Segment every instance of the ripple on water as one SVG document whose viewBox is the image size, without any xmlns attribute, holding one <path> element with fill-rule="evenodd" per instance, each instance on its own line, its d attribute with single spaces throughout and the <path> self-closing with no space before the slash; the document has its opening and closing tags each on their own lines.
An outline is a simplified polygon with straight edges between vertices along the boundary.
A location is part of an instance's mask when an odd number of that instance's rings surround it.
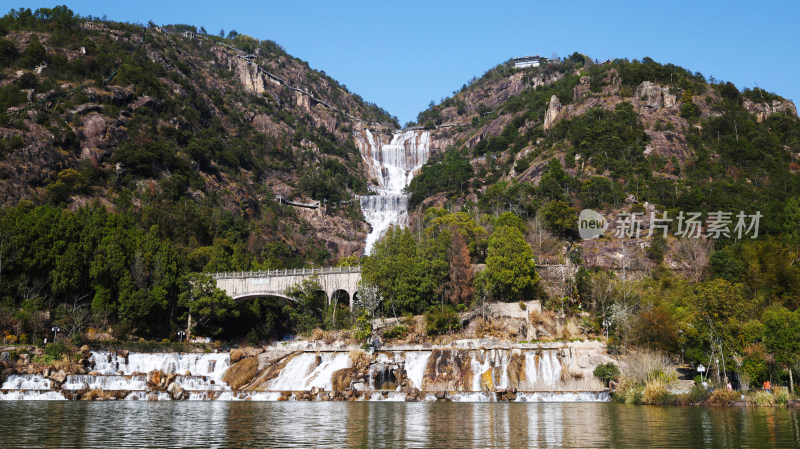
<svg viewBox="0 0 800 449">
<path fill-rule="evenodd" d="M 0 403 L 0 447 L 9 449 L 35 447 L 94 448 L 189 447 L 217 448 L 224 447 L 565 447 L 729 447 L 755 446 L 800 447 L 800 413 L 795 410 L 777 409 L 626 406 L 606 403 L 420 403 L 374 402 L 337 403 L 273 402 L 73 402 L 7 401 Z"/>
</svg>

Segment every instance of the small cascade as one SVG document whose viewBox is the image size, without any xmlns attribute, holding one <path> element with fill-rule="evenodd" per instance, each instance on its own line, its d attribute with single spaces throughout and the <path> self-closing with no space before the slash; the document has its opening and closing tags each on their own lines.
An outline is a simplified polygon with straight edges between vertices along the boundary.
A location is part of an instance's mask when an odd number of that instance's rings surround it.
<svg viewBox="0 0 800 449">
<path fill-rule="evenodd" d="M 405 353 L 405 368 L 412 387 L 420 389 L 424 389 L 424 375 L 432 352 L 425 351 L 423 352 L 409 352 Z"/>
<path fill-rule="evenodd" d="M 355 140 L 372 178 L 379 184 L 370 188 L 376 195 L 360 197 L 360 204 L 366 220 L 372 227 L 372 231 L 368 234 L 365 245 L 365 254 L 369 254 L 373 244 L 393 225 L 405 226 L 407 219 L 408 196 L 403 193 L 417 171 L 428 161 L 431 152 L 429 131 L 412 130 L 396 132 L 389 142 L 384 142 L 381 134 L 373 134 L 368 128 L 355 134 Z"/>
<path fill-rule="evenodd" d="M 146 375 L 127 376 L 121 375 L 69 375 L 62 386 L 62 390 L 94 390 L 119 391 L 129 391 L 140 390 L 144 391 L 146 388 Z"/>
<path fill-rule="evenodd" d="M 543 351 L 542 353 L 530 352 L 525 355 L 525 367 L 526 377 L 524 389 L 532 391 L 545 391 L 553 389 L 557 385 L 560 380 L 562 366 L 555 351 Z"/>
<path fill-rule="evenodd" d="M 0 400 L 63 400 L 67 399 L 63 395 L 56 391 L 52 390 L 52 382 L 41 375 L 37 374 L 15 374 L 7 377 L 5 381 L 0 386 Z"/>
<path fill-rule="evenodd" d="M 17 375 L 10 375 L 2 385 L 1 389 L 26 390 L 48 390 L 52 388 L 51 381 L 38 374 L 19 374 Z"/>
<path fill-rule="evenodd" d="M 206 354 L 184 353 L 131 353 L 124 357 L 116 353 L 100 351 L 93 352 L 89 360 L 94 364 L 94 370 L 101 374 L 108 375 L 118 374 L 123 375 L 131 375 L 135 373 L 146 373 L 156 370 L 169 374 L 173 373 L 182 375 L 188 372 L 193 376 L 204 376 L 216 381 L 221 381 L 224 373 L 230 364 L 230 358 L 228 353 L 210 353 Z"/>
<path fill-rule="evenodd" d="M 349 367 L 350 361 L 348 353 L 342 352 L 340 353 L 324 353 L 320 355 L 312 353 L 303 353 L 289 361 L 278 377 L 269 383 L 269 390 L 277 391 L 282 390 L 300 391 L 309 390 L 314 387 L 330 391 L 332 387 L 332 378 L 335 371 Z"/>
</svg>

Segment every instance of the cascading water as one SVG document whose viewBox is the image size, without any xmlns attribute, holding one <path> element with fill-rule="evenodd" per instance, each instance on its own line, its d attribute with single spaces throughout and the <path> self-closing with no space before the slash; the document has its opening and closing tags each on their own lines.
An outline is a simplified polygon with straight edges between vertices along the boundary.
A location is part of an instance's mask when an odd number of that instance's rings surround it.
<svg viewBox="0 0 800 449">
<path fill-rule="evenodd" d="M 384 142 L 381 134 L 373 134 L 368 128 L 355 134 L 356 143 L 372 177 L 378 183 L 369 188 L 377 194 L 360 197 L 360 204 L 366 220 L 372 228 L 365 241 L 365 254 L 369 254 L 374 244 L 386 231 L 392 225 L 406 225 L 407 219 L 408 196 L 402 190 L 407 187 L 414 175 L 428 160 L 431 152 L 429 131 L 409 130 L 395 133 L 390 142 Z"/>
<path fill-rule="evenodd" d="M 89 360 L 92 371 L 90 374 L 71 374 L 66 376 L 63 382 L 58 388 L 63 394 L 59 394 L 53 382 L 40 374 L 20 374 L 10 375 L 0 386 L 0 399 L 54 400 L 72 396 L 77 392 L 96 390 L 119 392 L 124 392 L 126 399 L 145 399 L 148 392 L 156 393 L 159 399 L 171 399 L 168 393 L 161 391 L 154 391 L 147 383 L 149 373 L 155 371 L 174 376 L 173 382 L 183 390 L 187 391 L 191 399 L 206 399 L 210 394 L 232 390 L 222 379 L 224 373 L 230 365 L 229 353 L 191 354 L 167 353 L 131 353 L 125 356 L 105 351 L 91 352 Z"/>
<path fill-rule="evenodd" d="M 100 397 L 133 400 L 168 400 L 177 399 L 200 400 L 252 400 L 271 401 L 294 400 L 371 400 L 376 401 L 439 400 L 445 397 L 451 401 L 472 402 L 495 401 L 600 401 L 609 400 L 603 384 L 592 376 L 593 367 L 606 360 L 585 349 L 575 350 L 560 348 L 499 348 L 484 349 L 457 348 L 437 349 L 414 348 L 383 350 L 371 355 L 344 350 L 292 352 L 268 364 L 262 381 L 237 390 L 225 383 L 225 373 L 231 364 L 229 353 L 186 354 L 170 353 L 163 354 L 94 352 L 90 355 L 89 374 L 69 374 L 59 382 L 40 374 L 10 374 L 0 386 L 0 399 L 11 400 L 36 399 L 40 400 L 79 399 L 92 392 L 113 393 Z M 159 372 L 161 379 L 168 378 L 167 384 L 153 384 Z"/>
</svg>

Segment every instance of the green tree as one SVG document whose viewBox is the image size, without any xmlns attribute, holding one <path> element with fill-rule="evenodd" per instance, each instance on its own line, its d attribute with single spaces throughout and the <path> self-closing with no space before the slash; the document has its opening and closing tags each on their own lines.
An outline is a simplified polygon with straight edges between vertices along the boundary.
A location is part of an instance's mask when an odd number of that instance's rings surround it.
<svg viewBox="0 0 800 449">
<path fill-rule="evenodd" d="M 532 251 L 524 239 L 521 231 L 513 226 L 502 226 L 494 230 L 489 240 L 487 254 L 485 275 L 488 291 L 497 299 L 503 301 L 515 301 L 527 299 L 532 295 L 540 279 L 535 270 Z"/>
<path fill-rule="evenodd" d="M 790 379 L 790 387 L 793 391 L 793 382 L 792 367 L 800 358 L 800 312 L 796 311 L 792 312 L 780 305 L 767 307 L 762 314 L 762 320 L 765 330 L 763 340 L 764 344 L 776 362 L 789 371 Z"/>
<path fill-rule="evenodd" d="M 12 65 L 19 57 L 19 53 L 14 43 L 6 39 L 0 37 L 0 67 L 8 67 Z"/>
<path fill-rule="evenodd" d="M 33 40 L 22 53 L 20 63 L 24 67 L 30 69 L 38 65 L 47 60 L 47 54 L 44 46 L 36 40 Z"/>
<path fill-rule="evenodd" d="M 564 201 L 556 200 L 545 205 L 542 211 L 542 215 L 549 228 L 555 233 L 563 237 L 573 236 L 577 225 L 577 210 Z"/>
<path fill-rule="evenodd" d="M 442 292 L 442 285 L 447 273 L 448 266 L 446 258 L 446 253 L 449 242 L 449 231 L 434 237 L 427 238 L 423 244 L 417 242 L 409 229 L 393 227 L 389 229 L 383 239 L 374 245 L 371 255 L 365 258 L 362 267 L 362 278 L 365 283 L 377 287 L 382 301 L 384 313 L 394 316 L 398 316 L 406 312 L 423 313 L 429 305 L 437 301 L 438 297 Z"/>
<path fill-rule="evenodd" d="M 608 205 L 614 203 L 613 187 L 611 181 L 607 178 L 600 176 L 593 176 L 582 184 L 579 197 L 584 208 L 598 209 Z"/>
<path fill-rule="evenodd" d="M 466 212 L 460 212 L 450 213 L 443 209 L 429 208 L 425 214 L 425 232 L 428 237 L 436 238 L 442 231 L 457 229 L 464 239 L 468 248 L 472 260 L 477 261 L 484 260 L 488 233 L 472 216 Z"/>
<path fill-rule="evenodd" d="M 707 349 L 711 352 L 718 353 L 722 351 L 726 364 L 734 362 L 731 357 L 734 352 L 741 353 L 744 345 L 741 336 L 742 329 L 755 309 L 755 304 L 753 300 L 744 294 L 743 284 L 733 284 L 723 279 L 717 278 L 699 284 L 695 290 L 695 302 L 697 318 L 695 325 L 701 334 L 701 338 L 708 343 Z"/>
<path fill-rule="evenodd" d="M 187 322 L 187 339 L 191 337 L 193 330 L 200 334 L 213 337 L 221 333 L 224 321 L 231 317 L 235 318 L 240 313 L 236 310 L 234 300 L 216 286 L 214 279 L 208 275 L 197 273 L 193 273 L 183 277 L 182 282 L 184 288 L 178 298 L 178 305 L 187 309 L 181 318 Z"/>
<path fill-rule="evenodd" d="M 300 283 L 292 286 L 286 291 L 286 295 L 293 299 L 293 302 L 287 305 L 288 314 L 297 331 L 301 333 L 309 333 L 316 328 L 322 328 L 326 320 L 327 299 L 318 279 L 314 278 L 304 280 Z"/>
</svg>

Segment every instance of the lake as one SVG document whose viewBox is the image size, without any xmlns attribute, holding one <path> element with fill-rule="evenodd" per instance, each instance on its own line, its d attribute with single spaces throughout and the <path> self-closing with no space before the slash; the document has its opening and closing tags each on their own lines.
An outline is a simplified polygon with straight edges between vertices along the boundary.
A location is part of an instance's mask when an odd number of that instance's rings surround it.
<svg viewBox="0 0 800 449">
<path fill-rule="evenodd" d="M 0 448 L 56 447 L 71 448 L 144 448 L 301 447 L 443 447 L 465 448 L 508 447 L 713 447 L 727 448 L 750 447 L 800 447 L 800 411 L 775 408 L 717 408 L 634 406 L 606 403 L 476 403 L 300 402 L 144 402 L 0 401 Z"/>
</svg>

